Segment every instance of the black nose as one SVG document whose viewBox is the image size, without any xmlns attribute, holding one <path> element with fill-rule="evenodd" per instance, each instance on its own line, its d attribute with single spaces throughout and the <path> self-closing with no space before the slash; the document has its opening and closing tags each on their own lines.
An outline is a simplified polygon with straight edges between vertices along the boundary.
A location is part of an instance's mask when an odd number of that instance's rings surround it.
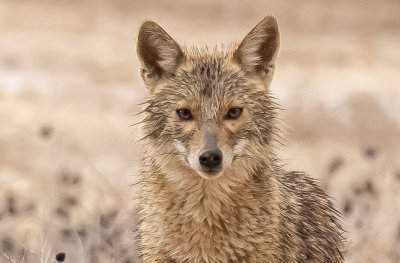
<svg viewBox="0 0 400 263">
<path fill-rule="evenodd" d="M 202 167 L 203 168 L 208 170 L 211 169 L 219 168 L 222 162 L 222 152 L 218 149 L 214 150 L 210 150 L 206 151 L 200 155 L 199 160 L 200 163 Z"/>
</svg>

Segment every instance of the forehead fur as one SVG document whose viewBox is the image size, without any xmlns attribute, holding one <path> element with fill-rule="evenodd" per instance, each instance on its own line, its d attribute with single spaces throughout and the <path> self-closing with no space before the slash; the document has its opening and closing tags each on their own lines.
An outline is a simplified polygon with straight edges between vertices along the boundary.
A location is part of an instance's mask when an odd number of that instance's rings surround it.
<svg viewBox="0 0 400 263">
<path fill-rule="evenodd" d="M 233 96 L 232 89 L 244 86 L 247 80 L 245 73 L 234 61 L 232 49 L 224 50 L 221 48 L 216 47 L 212 49 L 206 47 L 198 49 L 198 48 L 193 47 L 184 51 L 186 59 L 178 68 L 174 77 L 163 87 L 168 89 L 173 88 L 184 97 L 188 99 L 195 97 L 197 98 L 202 97 L 206 98 L 217 97 L 221 100 L 229 93 Z"/>
<path fill-rule="evenodd" d="M 225 71 L 233 71 L 231 70 L 239 71 L 240 69 L 238 65 L 233 61 L 233 54 L 232 49 L 224 50 L 222 46 L 220 47 L 215 47 L 211 49 L 207 47 L 199 48 L 194 47 L 184 50 L 187 58 L 187 65 L 191 67 L 192 73 L 202 77 L 207 78 L 211 80 L 216 80 L 219 76 L 220 78 Z"/>
</svg>

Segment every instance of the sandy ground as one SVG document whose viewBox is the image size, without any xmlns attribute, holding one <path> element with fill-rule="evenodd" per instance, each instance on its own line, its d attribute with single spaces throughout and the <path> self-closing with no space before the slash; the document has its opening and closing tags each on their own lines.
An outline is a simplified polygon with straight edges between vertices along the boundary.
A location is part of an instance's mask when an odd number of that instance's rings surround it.
<svg viewBox="0 0 400 263">
<path fill-rule="evenodd" d="M 129 244 L 125 219 L 130 217 L 127 209 L 130 178 L 137 173 L 139 156 L 138 145 L 134 143 L 141 133 L 133 124 L 141 117 L 135 115 L 148 92 L 139 77 L 134 45 L 138 28 L 143 19 L 154 19 L 181 43 L 198 45 L 224 43 L 240 40 L 265 15 L 271 14 L 277 17 L 282 35 L 282 46 L 276 74 L 270 90 L 282 106 L 282 126 L 287 138 L 285 145 L 279 148 L 280 154 L 287 168 L 304 170 L 320 180 L 323 187 L 333 197 L 338 208 L 342 213 L 349 243 L 347 262 L 400 262 L 400 48 L 400 3 L 396 1 L 259 1 L 255 2 L 233 1 L 186 1 L 184 5 L 177 1 L 156 2 L 152 1 L 23 1 L 1 0 L 0 6 L 0 262 L 54 262 L 56 253 L 67 252 L 66 262 L 134 262 L 126 252 Z"/>
</svg>

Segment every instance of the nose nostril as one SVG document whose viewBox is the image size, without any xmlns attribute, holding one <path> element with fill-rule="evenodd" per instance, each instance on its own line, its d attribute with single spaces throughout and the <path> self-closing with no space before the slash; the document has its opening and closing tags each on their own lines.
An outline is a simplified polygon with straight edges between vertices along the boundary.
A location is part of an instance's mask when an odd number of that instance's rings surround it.
<svg viewBox="0 0 400 263">
<path fill-rule="evenodd" d="M 207 157 L 203 156 L 199 156 L 201 157 L 199 159 L 201 164 L 203 164 L 207 162 Z"/>
<path fill-rule="evenodd" d="M 221 151 L 217 149 L 218 150 L 212 150 L 204 152 L 199 158 L 199 161 L 201 165 L 203 168 L 212 169 L 218 167 L 222 162 L 222 153 Z"/>
</svg>

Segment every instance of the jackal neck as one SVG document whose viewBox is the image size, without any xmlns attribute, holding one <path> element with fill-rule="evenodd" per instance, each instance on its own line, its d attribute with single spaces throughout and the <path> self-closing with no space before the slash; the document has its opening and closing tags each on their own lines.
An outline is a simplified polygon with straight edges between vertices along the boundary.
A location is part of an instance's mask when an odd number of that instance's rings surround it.
<svg viewBox="0 0 400 263">
<path fill-rule="evenodd" d="M 271 195 L 269 199 L 274 200 L 272 196 L 275 188 L 272 173 L 269 166 L 265 165 L 263 167 L 259 167 L 248 176 L 239 176 L 231 172 L 233 174 L 224 174 L 216 180 L 204 179 L 196 174 L 187 175 L 187 178 L 182 177 L 178 180 L 174 177 L 167 174 L 163 173 L 159 169 L 148 171 L 148 178 L 141 183 L 148 192 L 157 193 L 153 200 L 157 206 L 173 208 L 171 207 L 179 207 L 179 213 L 183 214 L 197 222 L 201 222 L 214 218 L 218 218 L 227 210 L 231 210 L 240 209 L 240 205 L 247 204 L 254 207 L 254 198 L 261 196 L 265 197 Z M 159 198 L 163 196 L 166 198 Z"/>
<path fill-rule="evenodd" d="M 151 256 L 151 247 L 157 247 L 157 251 L 161 251 L 156 257 L 160 256 L 160 262 L 166 259 L 171 259 L 171 262 L 221 262 L 229 262 L 228 260 L 234 258 L 243 260 L 237 262 L 262 262 L 254 260 L 254 250 L 258 247 L 267 247 L 271 251 L 278 251 L 280 242 L 279 229 L 281 209 L 278 183 L 275 177 L 262 175 L 250 180 L 245 184 L 228 185 L 222 182 L 201 179 L 189 182 L 185 181 L 186 188 L 177 187 L 173 181 L 167 179 L 166 175 L 154 170 L 146 174 L 147 179 L 142 182 L 141 205 L 141 217 L 143 221 L 141 225 L 143 253 Z M 275 256 L 273 252 L 263 258 L 270 262 L 274 262 Z M 260 229 L 269 234 L 261 239 Z M 249 233 L 255 234 L 249 243 Z M 261 219 L 254 216 L 264 214 Z M 229 246 L 223 248 L 219 246 Z"/>
</svg>

